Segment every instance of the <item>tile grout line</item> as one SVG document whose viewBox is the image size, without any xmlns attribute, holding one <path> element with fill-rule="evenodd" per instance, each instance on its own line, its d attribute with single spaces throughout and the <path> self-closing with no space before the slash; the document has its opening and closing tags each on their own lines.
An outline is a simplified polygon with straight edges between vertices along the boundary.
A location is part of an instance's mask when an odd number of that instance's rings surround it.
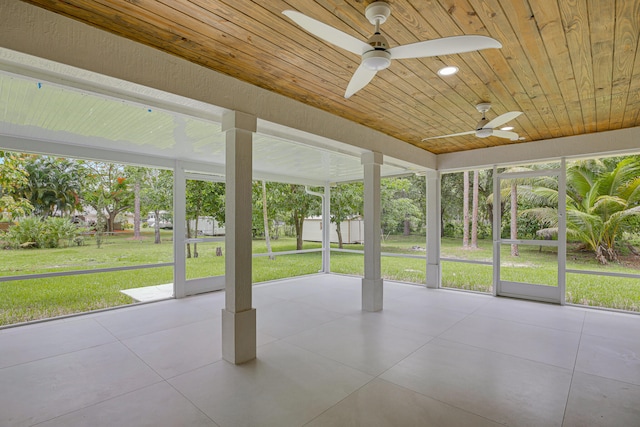
<svg viewBox="0 0 640 427">
<path fill-rule="evenodd" d="M 165 381 L 161 380 L 129 391 L 124 393 L 112 396 L 106 399 L 94 402 L 90 404 L 67 412 L 60 414 L 48 419 L 40 421 L 35 424 L 32 424 L 29 426 L 34 427 L 68 415 L 82 411 L 86 409 L 91 408 L 104 403 L 127 395 L 164 382 Z"/>
<path fill-rule="evenodd" d="M 579 339 L 576 355 L 574 359 L 573 367 L 571 375 L 571 380 L 569 384 L 569 388 L 567 393 L 567 397 L 565 401 L 565 405 L 563 413 L 561 425 L 564 425 L 569 404 L 569 400 L 571 395 L 576 368 L 578 357 L 580 353 L 580 349 L 582 341 L 583 334 L 586 321 L 586 311 L 584 313 Z"/>
</svg>

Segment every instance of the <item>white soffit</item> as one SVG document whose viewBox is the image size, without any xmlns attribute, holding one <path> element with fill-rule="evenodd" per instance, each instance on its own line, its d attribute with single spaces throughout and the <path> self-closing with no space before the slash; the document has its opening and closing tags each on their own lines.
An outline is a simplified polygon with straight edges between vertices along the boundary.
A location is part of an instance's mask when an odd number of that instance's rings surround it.
<svg viewBox="0 0 640 427">
<path fill-rule="evenodd" d="M 138 85 L 36 58 L 0 49 L 0 135 L 30 141 L 38 141 L 48 154 L 57 154 L 55 143 L 123 153 L 143 155 L 152 158 L 176 159 L 215 166 L 217 171 L 224 166 L 224 152 L 225 140 L 220 123 L 224 109 Z M 254 179 L 258 179 L 314 185 L 363 179 L 360 159 L 363 149 L 259 120 L 257 133 L 254 138 Z M 380 170 L 383 177 L 422 172 L 422 167 L 385 156 L 385 163 Z"/>
</svg>

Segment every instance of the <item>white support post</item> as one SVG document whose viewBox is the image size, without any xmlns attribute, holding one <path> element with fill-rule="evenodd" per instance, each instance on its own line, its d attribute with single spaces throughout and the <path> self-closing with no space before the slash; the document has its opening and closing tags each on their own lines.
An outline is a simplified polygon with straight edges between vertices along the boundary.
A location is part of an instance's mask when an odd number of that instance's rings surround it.
<svg viewBox="0 0 640 427">
<path fill-rule="evenodd" d="M 566 219 L 566 160 L 563 156 L 561 159 L 561 166 L 560 173 L 558 177 L 558 253 L 557 257 L 558 261 L 558 289 L 560 293 L 559 300 L 561 305 L 566 305 Z"/>
<path fill-rule="evenodd" d="M 325 183 L 322 211 L 323 237 L 323 245 L 322 268 L 323 273 L 330 273 L 330 260 L 331 238 L 331 234 L 330 203 L 331 191 L 329 183 Z"/>
<path fill-rule="evenodd" d="M 235 111 L 224 114 L 222 129 L 226 134 L 226 168 L 225 263 L 225 307 L 222 311 L 222 357 L 233 364 L 240 364 L 256 358 L 256 311 L 252 306 L 252 144 L 253 134 L 256 130 L 257 121 L 255 116 Z"/>
<path fill-rule="evenodd" d="M 324 193 L 315 192 L 310 190 L 308 186 L 305 186 L 305 192 L 310 195 L 320 197 L 321 199 L 321 211 L 322 219 L 321 217 L 322 243 L 322 264 L 320 272 L 325 273 L 330 273 L 330 192 L 329 185 L 325 184 Z"/>
<path fill-rule="evenodd" d="M 186 187 L 185 172 L 181 162 L 176 160 L 174 164 L 173 208 L 174 212 L 173 217 L 173 234 L 174 256 L 174 294 L 175 298 L 184 298 L 186 295 L 186 253 L 185 249 L 186 229 Z"/>
<path fill-rule="evenodd" d="M 501 261 L 500 256 L 501 251 L 500 244 L 501 220 L 501 213 L 500 204 L 501 200 L 500 191 L 500 179 L 498 176 L 497 166 L 493 165 L 493 225 L 492 229 L 493 251 L 493 295 L 497 296 L 499 291 L 500 283 L 500 265 Z"/>
<path fill-rule="evenodd" d="M 440 207 L 441 203 L 440 199 L 441 195 L 440 190 L 440 174 L 436 171 L 427 171 L 426 176 L 426 191 L 427 201 L 426 205 L 427 221 L 426 241 L 427 253 L 426 278 L 426 286 L 429 288 L 439 288 L 441 285 L 440 244 L 440 227 L 441 221 L 440 217 L 441 213 Z"/>
<path fill-rule="evenodd" d="M 364 168 L 364 277 L 362 281 L 362 310 L 373 312 L 383 310 L 383 281 L 381 277 L 381 219 L 380 186 L 380 167 L 383 161 L 383 154 L 376 152 L 362 153 L 361 162 Z"/>
</svg>

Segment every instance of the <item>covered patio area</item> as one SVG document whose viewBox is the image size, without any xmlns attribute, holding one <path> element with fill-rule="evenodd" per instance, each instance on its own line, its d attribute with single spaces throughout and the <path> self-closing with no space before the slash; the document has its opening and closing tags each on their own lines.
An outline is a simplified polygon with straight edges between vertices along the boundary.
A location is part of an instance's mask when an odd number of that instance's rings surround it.
<svg viewBox="0 0 640 427">
<path fill-rule="evenodd" d="M 639 327 L 637 316 L 434 289 L 385 281 L 385 310 L 379 313 L 362 312 L 360 305 L 360 278 L 321 274 L 253 286 L 254 305 L 257 309 L 258 359 L 240 366 L 222 361 L 220 312 L 226 298 L 223 291 L 0 331 L 0 385 L 0 424 L 13 426 L 154 425 L 226 426 L 344 425 L 450 425 L 463 426 L 532 425 L 558 426 L 635 425 L 639 417 L 640 377 L 637 360 Z"/>
<path fill-rule="evenodd" d="M 567 160 L 638 153 L 639 127 L 634 125 L 581 134 L 549 134 L 526 144 L 478 145 L 465 151 L 430 152 L 368 125 L 379 122 L 405 126 L 399 116 L 390 121 L 378 102 L 365 103 L 370 121 L 355 121 L 282 94 L 22 2 L 0 2 L 4 25 L 0 29 L 0 149 L 148 167 L 173 172 L 173 230 L 171 259 L 153 264 L 36 273 L 32 279 L 159 268 L 171 268 L 171 299 L 0 330 L 0 426 L 156 425 L 251 426 L 349 425 L 562 426 L 637 425 L 640 415 L 640 323 L 637 315 L 565 305 L 567 272 L 579 278 L 601 274 L 566 267 L 566 168 Z M 306 186 L 322 198 L 323 246 L 309 251 L 322 253 L 321 273 L 252 285 L 252 179 Z M 381 178 L 425 175 L 425 255 L 420 254 L 422 286 L 382 280 L 381 265 L 384 255 L 380 247 Z M 493 194 L 490 260 L 448 259 L 441 254 L 442 174 L 491 169 Z M 188 180 L 225 182 L 225 274 L 187 280 L 186 245 L 220 241 L 220 237 L 187 238 L 185 188 Z M 557 239 L 535 240 L 501 234 L 500 185 L 549 176 L 557 181 Z M 356 181 L 364 182 L 363 277 L 332 274 L 329 238 L 331 186 Z M 513 245 L 546 246 L 557 254 L 551 275 L 554 283 L 531 283 L 539 271 L 529 267 L 526 283 L 507 277 L 509 264 L 501 261 L 501 250 Z M 442 289 L 443 265 L 464 262 L 485 270 L 492 295 Z M 509 167 L 545 162 L 558 165 L 550 170 L 508 171 Z M 429 113 L 413 124 L 439 134 Z M 435 100 L 411 88 L 398 106 L 408 105 L 417 97 Z M 640 274 L 613 271 L 605 275 L 638 282 Z M 0 286 L 25 277 L 0 277 Z M 340 111 L 352 108 L 340 97 Z"/>
</svg>

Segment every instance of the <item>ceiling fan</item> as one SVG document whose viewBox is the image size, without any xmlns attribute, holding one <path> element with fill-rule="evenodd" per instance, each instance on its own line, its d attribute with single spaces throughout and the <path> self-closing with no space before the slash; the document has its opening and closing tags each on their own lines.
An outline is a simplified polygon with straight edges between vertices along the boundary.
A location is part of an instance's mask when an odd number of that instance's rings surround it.
<svg viewBox="0 0 640 427">
<path fill-rule="evenodd" d="M 505 130 L 494 129 L 518 117 L 523 112 L 517 111 L 507 112 L 497 117 L 490 121 L 485 117 L 485 113 L 491 109 L 491 103 L 481 103 L 476 105 L 477 110 L 482 113 L 482 118 L 476 126 L 475 130 L 452 134 L 426 138 L 422 139 L 423 141 L 441 138 L 451 137 L 474 134 L 476 137 L 483 138 L 494 136 L 507 139 L 514 141 L 519 139 L 519 135 L 517 133 Z"/>
<path fill-rule="evenodd" d="M 374 1 L 366 7 L 365 16 L 375 27 L 374 35 L 364 42 L 337 29 L 293 10 L 285 10 L 283 13 L 301 27 L 312 34 L 328 42 L 348 51 L 362 56 L 361 63 L 350 80 L 345 93 L 345 98 L 348 98 L 367 85 L 373 78 L 378 71 L 385 69 L 390 65 L 392 59 L 416 58 L 456 54 L 490 48 L 501 48 L 502 46 L 498 41 L 490 37 L 475 35 L 455 36 L 413 43 L 389 48 L 387 41 L 380 32 L 380 24 L 384 23 L 390 15 L 391 11 L 389 4 L 385 1 Z"/>
</svg>

